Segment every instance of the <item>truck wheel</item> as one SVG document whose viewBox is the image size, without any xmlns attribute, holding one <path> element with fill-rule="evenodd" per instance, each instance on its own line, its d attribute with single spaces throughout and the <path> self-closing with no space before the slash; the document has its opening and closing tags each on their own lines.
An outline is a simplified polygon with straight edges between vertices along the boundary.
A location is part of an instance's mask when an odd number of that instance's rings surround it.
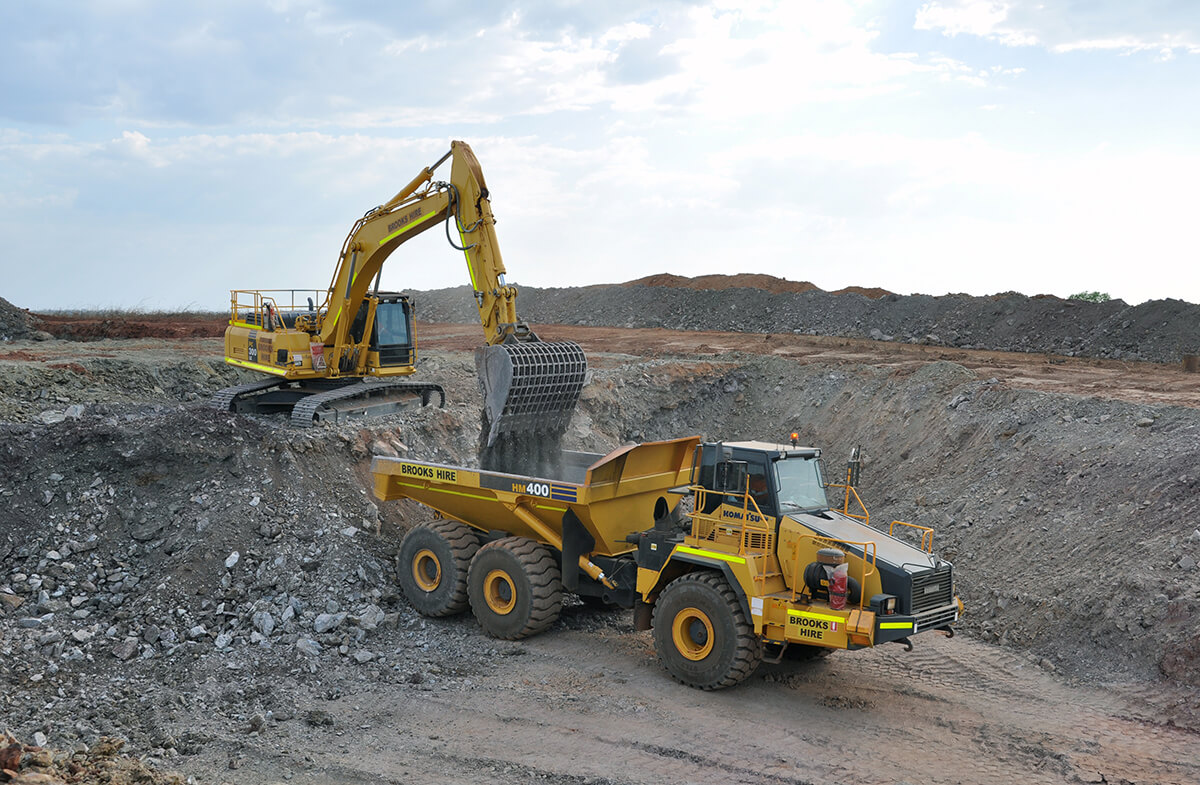
<svg viewBox="0 0 1200 785">
<path fill-rule="evenodd" d="M 731 686 L 742 681 L 755 671 L 762 658 L 762 645 L 733 590 L 722 576 L 710 571 L 688 573 L 669 584 L 655 603 L 652 623 L 655 648 L 660 662 L 676 680 L 689 686 L 710 690 Z"/>
<path fill-rule="evenodd" d="M 452 520 L 439 520 L 410 529 L 402 541 L 397 560 L 398 581 L 410 602 L 418 612 L 426 616 L 441 617 L 460 613 L 468 608 L 467 582 L 469 566 L 480 546 L 479 534 L 466 525 Z"/>
<path fill-rule="evenodd" d="M 472 611 L 485 632 L 492 637 L 510 640 L 520 639 L 543 631 L 558 619 L 562 602 L 561 571 L 549 548 L 524 537 L 506 537 L 481 547 L 471 562 L 468 577 L 468 589 Z"/>
</svg>

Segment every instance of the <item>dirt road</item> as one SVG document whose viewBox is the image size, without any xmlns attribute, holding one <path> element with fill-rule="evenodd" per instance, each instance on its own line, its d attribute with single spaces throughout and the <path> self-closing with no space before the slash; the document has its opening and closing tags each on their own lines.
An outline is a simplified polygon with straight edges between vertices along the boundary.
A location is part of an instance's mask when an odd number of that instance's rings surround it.
<svg viewBox="0 0 1200 785">
<path fill-rule="evenodd" d="M 911 654 L 896 646 L 874 651 L 836 654 L 819 662 L 762 666 L 761 677 L 735 689 L 706 694 L 671 682 L 654 661 L 648 636 L 625 629 L 624 614 L 613 612 L 614 623 L 598 630 L 561 628 L 519 644 L 503 644 L 486 668 L 462 674 L 459 687 L 364 683 L 321 705 L 334 725 L 270 740 L 276 748 L 302 750 L 246 759 L 240 781 L 271 782 L 285 772 L 296 782 L 327 783 L 429 782 L 724 783 L 1200 783 L 1196 730 L 1160 724 L 1145 695 L 1068 686 L 1022 659 L 961 637 L 922 636 Z M 469 617 L 436 624 L 474 625 Z"/>
<path fill-rule="evenodd" d="M 538 326 L 543 340 L 572 340 L 583 346 L 593 364 L 605 364 L 605 355 L 661 356 L 678 355 L 717 356 L 733 352 L 777 356 L 801 363 L 870 364 L 885 368 L 912 369 L 937 360 L 950 361 L 976 371 L 983 378 L 994 377 L 1020 388 L 1154 404 L 1162 403 L 1200 408 L 1200 375 L 1185 372 L 1182 366 L 1028 353 L 956 349 L 947 347 L 784 333 L 755 333 L 671 330 L 652 328 L 621 328 L 554 324 Z M 89 338 L 169 339 L 186 354 L 221 354 L 220 340 L 227 321 L 222 317 L 183 314 L 167 319 L 41 317 L 56 334 Z M 424 323 L 417 325 L 421 348 L 470 351 L 481 343 L 478 325 Z M 61 342 L 37 345 L 37 350 L 10 359 L 52 359 L 57 362 L 70 362 L 70 355 L 106 356 L 108 344 Z M 620 360 L 609 356 L 609 365 Z M 135 348 L 123 340 L 122 347 Z"/>
</svg>

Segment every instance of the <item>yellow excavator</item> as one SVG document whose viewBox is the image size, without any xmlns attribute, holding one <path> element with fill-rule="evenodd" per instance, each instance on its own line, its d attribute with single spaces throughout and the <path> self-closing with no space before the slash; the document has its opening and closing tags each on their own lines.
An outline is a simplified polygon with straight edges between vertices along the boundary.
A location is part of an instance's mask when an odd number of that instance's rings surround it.
<svg viewBox="0 0 1200 785">
<path fill-rule="evenodd" d="M 225 362 L 260 372 L 270 377 L 220 390 L 211 405 L 225 411 L 290 411 L 291 422 L 301 426 L 393 412 L 416 401 L 427 406 L 435 395 L 445 404 L 445 393 L 439 385 L 405 381 L 416 369 L 417 343 L 413 322 L 413 303 L 406 294 L 379 291 L 382 265 L 401 244 L 443 222 L 451 246 L 464 254 L 486 343 L 475 352 L 484 401 L 481 453 L 491 449 L 493 466 L 511 453 L 524 453 L 527 445 L 556 440 L 565 430 L 579 398 L 588 367 L 581 348 L 572 342 L 543 342 L 516 313 L 517 288 L 506 283 L 487 187 L 475 154 L 465 142 L 453 141 L 449 151 L 384 204 L 371 209 L 353 225 L 342 247 L 330 287 L 323 293 L 313 290 L 232 290 L 230 321 L 225 333 Z M 449 181 L 434 181 L 434 172 L 449 159 L 452 163 Z"/>
</svg>

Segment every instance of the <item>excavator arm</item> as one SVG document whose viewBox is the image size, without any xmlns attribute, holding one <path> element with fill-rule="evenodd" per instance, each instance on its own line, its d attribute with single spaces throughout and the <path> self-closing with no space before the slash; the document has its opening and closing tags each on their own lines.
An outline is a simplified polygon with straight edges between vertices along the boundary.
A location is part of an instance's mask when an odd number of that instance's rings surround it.
<svg viewBox="0 0 1200 785">
<path fill-rule="evenodd" d="M 536 335 L 516 316 L 516 288 L 505 283 L 505 270 L 496 236 L 487 186 L 475 155 L 465 142 L 453 141 L 449 152 L 431 167 L 427 167 L 388 202 L 368 212 L 352 228 L 343 246 L 325 304 L 318 339 L 337 354 L 350 343 L 349 326 L 387 258 L 402 244 L 433 227 L 444 224 L 449 238 L 452 227 L 462 245 L 454 246 L 464 253 L 487 345 L 537 340 Z M 434 171 L 448 158 L 453 159 L 449 182 L 433 181 Z"/>
</svg>

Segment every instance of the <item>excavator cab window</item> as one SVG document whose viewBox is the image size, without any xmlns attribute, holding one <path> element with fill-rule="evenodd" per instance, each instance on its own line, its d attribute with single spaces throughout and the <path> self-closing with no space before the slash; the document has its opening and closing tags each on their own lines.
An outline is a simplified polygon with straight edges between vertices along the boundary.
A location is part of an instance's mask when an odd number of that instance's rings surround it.
<svg viewBox="0 0 1200 785">
<path fill-rule="evenodd" d="M 372 348 L 387 346 L 411 345 L 410 332 L 411 320 L 406 302 L 381 302 L 377 307 L 374 331 L 371 342 Z"/>
</svg>

